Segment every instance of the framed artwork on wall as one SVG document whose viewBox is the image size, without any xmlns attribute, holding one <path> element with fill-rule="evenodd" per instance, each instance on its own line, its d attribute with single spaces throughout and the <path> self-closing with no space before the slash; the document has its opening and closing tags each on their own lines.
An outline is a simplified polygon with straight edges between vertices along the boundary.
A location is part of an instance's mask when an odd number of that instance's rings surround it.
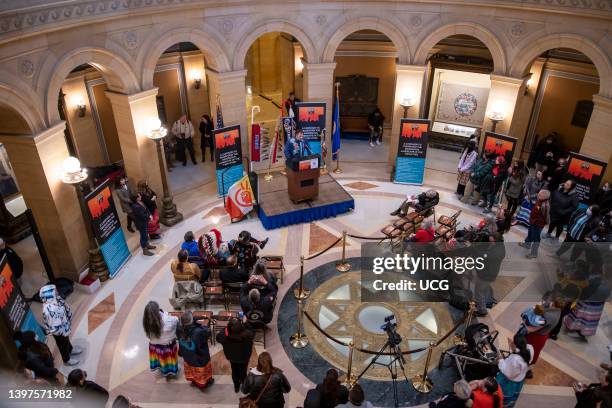
<svg viewBox="0 0 612 408">
<path fill-rule="evenodd" d="M 441 82 L 435 118 L 435 121 L 472 127 L 482 127 L 485 117 L 485 113 L 489 92 L 488 88 L 472 86 L 464 84 L 445 82 Z"/>
</svg>

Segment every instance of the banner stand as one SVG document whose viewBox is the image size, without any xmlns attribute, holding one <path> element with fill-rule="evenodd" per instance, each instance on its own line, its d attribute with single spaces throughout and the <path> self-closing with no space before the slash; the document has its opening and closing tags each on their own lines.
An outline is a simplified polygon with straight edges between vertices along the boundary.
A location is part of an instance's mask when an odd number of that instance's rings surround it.
<svg viewBox="0 0 612 408">
<path fill-rule="evenodd" d="M 428 139 L 428 135 L 430 127 L 430 121 L 426 119 L 415 119 L 403 118 L 400 122 L 400 131 L 395 169 L 395 173 L 393 177 L 393 182 L 399 184 L 403 184 L 422 185 L 424 181 L 424 176 Z"/>
</svg>

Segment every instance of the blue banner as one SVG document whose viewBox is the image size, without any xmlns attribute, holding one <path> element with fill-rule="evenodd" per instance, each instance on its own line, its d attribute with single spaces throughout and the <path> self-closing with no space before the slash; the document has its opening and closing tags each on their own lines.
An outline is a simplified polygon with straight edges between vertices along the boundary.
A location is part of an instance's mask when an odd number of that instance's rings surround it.
<svg viewBox="0 0 612 408">
<path fill-rule="evenodd" d="M 304 139 L 308 144 L 312 153 L 313 154 L 321 155 L 321 135 L 324 128 L 325 130 L 326 108 L 326 104 L 323 102 L 296 102 L 297 115 L 296 119 L 297 128 L 302 130 L 304 134 Z"/>
<path fill-rule="evenodd" d="M 394 179 L 394 183 L 417 184 L 423 184 L 430 121 L 421 119 L 409 119 L 403 118 L 401 121 L 395 172 Z"/>
<path fill-rule="evenodd" d="M 218 194 L 221 196 L 225 196 L 231 186 L 243 177 L 243 169 L 242 165 L 236 165 L 223 169 L 217 169 L 216 173 L 218 189 Z"/>
<path fill-rule="evenodd" d="M 91 224 L 94 236 L 100 248 L 101 253 L 106 263 L 110 278 L 114 278 L 122 267 L 127 261 L 131 255 L 118 217 L 110 187 L 107 180 L 86 196 L 85 198 L 88 210 L 89 220 Z"/>
</svg>

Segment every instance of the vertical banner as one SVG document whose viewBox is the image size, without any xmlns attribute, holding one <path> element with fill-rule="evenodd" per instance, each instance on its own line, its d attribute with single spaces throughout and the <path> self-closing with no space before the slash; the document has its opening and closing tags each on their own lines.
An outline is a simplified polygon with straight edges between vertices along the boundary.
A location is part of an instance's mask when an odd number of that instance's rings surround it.
<svg viewBox="0 0 612 408">
<path fill-rule="evenodd" d="M 88 209 L 89 219 L 93 230 L 93 234 L 100 248 L 101 253 L 106 263 L 109 273 L 109 278 L 113 279 L 131 256 L 117 213 L 108 180 L 106 180 L 84 198 Z"/>
<path fill-rule="evenodd" d="M 605 172 L 607 164 L 599 160 L 574 152 L 570 152 L 568 166 L 567 175 L 576 181 L 576 188 L 581 204 L 587 205 L 590 204 L 593 197 L 602 181 L 603 176 Z"/>
<path fill-rule="evenodd" d="M 214 130 L 215 146 L 215 161 L 218 190 L 218 194 L 222 196 L 226 195 L 229 189 L 232 185 L 243 177 L 242 155 L 241 148 L 240 125 L 236 125 Z"/>
<path fill-rule="evenodd" d="M 396 167 L 394 179 L 394 183 L 417 184 L 423 184 L 430 121 L 423 119 L 411 119 L 403 118 L 400 124 L 400 134 L 396 162 Z"/>
<path fill-rule="evenodd" d="M 323 102 L 296 102 L 297 116 L 297 128 L 301 129 L 304 133 L 304 140 L 308 142 L 310 148 L 313 154 L 321 154 L 321 133 L 324 128 L 325 130 L 326 108 L 326 104 Z"/>
<path fill-rule="evenodd" d="M 282 117 L 281 119 L 283 135 L 284 135 L 283 139 L 283 143 L 282 147 L 284 148 L 285 145 L 288 140 L 294 136 L 295 128 L 295 122 L 293 118 L 289 117 Z"/>
<path fill-rule="evenodd" d="M 500 155 L 504 157 L 507 165 L 511 164 L 514 153 L 515 147 L 516 147 L 517 139 L 512 137 L 487 131 L 485 132 L 484 147 L 484 152 L 489 153 L 493 153 L 499 156 Z"/>
<path fill-rule="evenodd" d="M 11 335 L 16 331 L 33 331 L 38 341 L 46 342 L 46 336 L 42 328 L 35 317 L 24 297 L 19 286 L 14 277 L 7 260 L 6 255 L 0 261 L 0 312 Z"/>
<path fill-rule="evenodd" d="M 261 160 L 261 128 L 260 124 L 256 123 L 252 123 L 251 128 L 251 161 L 257 162 Z"/>
</svg>

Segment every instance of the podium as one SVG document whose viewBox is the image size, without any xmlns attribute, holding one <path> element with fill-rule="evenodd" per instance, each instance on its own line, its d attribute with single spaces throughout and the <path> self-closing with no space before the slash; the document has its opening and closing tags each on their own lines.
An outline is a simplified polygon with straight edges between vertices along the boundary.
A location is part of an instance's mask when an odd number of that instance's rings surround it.
<svg viewBox="0 0 612 408">
<path fill-rule="evenodd" d="M 288 189 L 289 198 L 292 202 L 296 203 L 317 198 L 319 191 L 319 178 L 320 174 L 319 165 L 319 155 L 315 154 L 291 159 L 286 162 L 286 166 Z"/>
</svg>

